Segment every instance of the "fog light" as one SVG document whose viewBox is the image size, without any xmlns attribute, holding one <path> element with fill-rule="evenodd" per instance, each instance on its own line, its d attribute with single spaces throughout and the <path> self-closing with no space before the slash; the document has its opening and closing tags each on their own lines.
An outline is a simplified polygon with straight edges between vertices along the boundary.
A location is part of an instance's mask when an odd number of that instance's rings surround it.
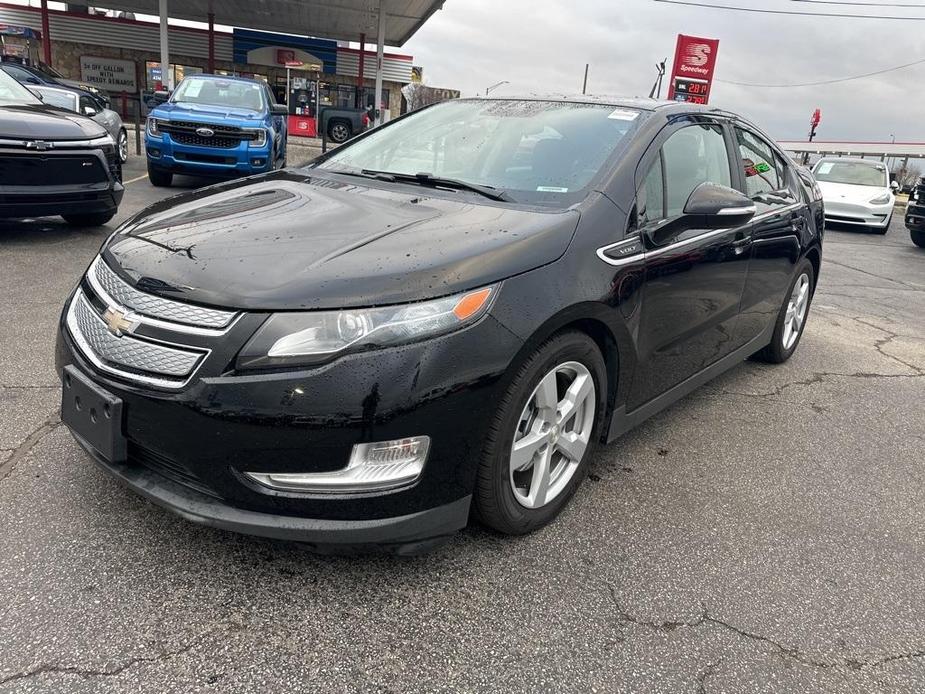
<svg viewBox="0 0 925 694">
<path fill-rule="evenodd" d="M 253 158 L 252 161 L 252 165 L 256 167 L 261 167 L 265 165 L 266 161 L 266 159 L 262 158 Z"/>
<path fill-rule="evenodd" d="M 161 154 L 160 149 L 156 148 L 150 148 L 150 146 L 147 150 L 148 155 L 152 157 L 153 158 L 159 158 Z"/>
<path fill-rule="evenodd" d="M 388 489 L 411 483 L 420 476 L 428 454 L 430 439 L 427 435 L 387 441 L 354 445 L 347 467 L 337 471 L 322 473 L 267 473 L 245 472 L 244 475 L 262 485 L 276 490 L 302 492 L 358 492 Z"/>
</svg>

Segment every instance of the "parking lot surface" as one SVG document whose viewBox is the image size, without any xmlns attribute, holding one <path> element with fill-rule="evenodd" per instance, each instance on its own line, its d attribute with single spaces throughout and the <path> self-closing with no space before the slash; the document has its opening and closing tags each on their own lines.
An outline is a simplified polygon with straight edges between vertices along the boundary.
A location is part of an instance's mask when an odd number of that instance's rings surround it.
<svg viewBox="0 0 925 694">
<path fill-rule="evenodd" d="M 526 538 L 502 538 L 474 526 L 429 556 L 319 557 L 295 546 L 198 528 L 123 489 L 91 463 L 58 420 L 59 386 L 53 367 L 54 336 L 60 304 L 113 226 L 149 203 L 178 191 L 152 188 L 135 158 L 126 170 L 127 194 L 111 228 L 77 231 L 55 220 L 4 224 L 0 237 L 0 480 L 0 692 L 591 692 L 921 692 L 925 687 L 925 346 L 925 252 L 912 245 L 898 213 L 887 237 L 837 229 L 828 231 L 821 280 L 801 347 L 786 365 L 742 364 L 597 453 L 588 478 L 558 522 Z"/>
</svg>

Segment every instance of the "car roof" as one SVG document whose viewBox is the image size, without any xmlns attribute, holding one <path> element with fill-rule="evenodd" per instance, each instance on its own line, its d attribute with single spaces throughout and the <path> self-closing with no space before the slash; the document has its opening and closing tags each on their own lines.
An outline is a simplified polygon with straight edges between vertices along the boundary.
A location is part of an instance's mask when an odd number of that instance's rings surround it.
<svg viewBox="0 0 925 694">
<path fill-rule="evenodd" d="M 816 164 L 823 162 L 843 162 L 860 164 L 869 166 L 875 168 L 886 168 L 886 164 L 878 160 L 863 159 L 858 157 L 847 157 L 825 156 L 817 160 Z"/>
<path fill-rule="evenodd" d="M 571 103 L 587 103 L 598 104 L 649 111 L 656 111 L 669 113 L 680 112 L 686 113 L 701 112 L 705 114 L 723 115 L 746 120 L 737 114 L 713 107 L 671 100 L 599 94 L 575 94 L 552 93 L 548 94 L 507 95 L 466 97 L 466 99 L 481 100 L 494 100 L 501 101 L 508 100 L 549 101 Z"/>
</svg>

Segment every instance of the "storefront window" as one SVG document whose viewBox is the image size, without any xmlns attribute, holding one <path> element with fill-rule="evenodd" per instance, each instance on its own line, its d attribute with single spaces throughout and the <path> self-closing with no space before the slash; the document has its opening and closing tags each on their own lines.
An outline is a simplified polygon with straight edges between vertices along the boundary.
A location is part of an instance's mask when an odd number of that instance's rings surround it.
<svg viewBox="0 0 925 694">
<path fill-rule="evenodd" d="M 165 88 L 175 87 L 185 76 L 193 74 L 201 74 L 205 71 L 202 67 L 177 64 L 170 64 L 170 71 L 167 77 L 171 78 L 170 81 L 166 80 L 163 75 L 161 69 L 161 64 L 156 61 L 146 61 L 146 85 L 147 89 L 154 89 L 159 83 Z"/>
</svg>

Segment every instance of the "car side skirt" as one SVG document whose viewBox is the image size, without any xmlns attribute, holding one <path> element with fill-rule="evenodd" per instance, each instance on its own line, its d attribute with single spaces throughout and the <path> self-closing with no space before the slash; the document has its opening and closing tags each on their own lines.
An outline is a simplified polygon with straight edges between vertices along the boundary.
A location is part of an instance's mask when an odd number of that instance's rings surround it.
<svg viewBox="0 0 925 694">
<path fill-rule="evenodd" d="M 669 406 L 711 380 L 743 361 L 770 343 L 777 322 L 775 318 L 760 335 L 698 373 L 693 375 L 647 403 L 630 412 L 626 412 L 624 404 L 615 409 L 611 420 L 607 438 L 607 444 L 613 441 L 650 417 Z"/>
</svg>

